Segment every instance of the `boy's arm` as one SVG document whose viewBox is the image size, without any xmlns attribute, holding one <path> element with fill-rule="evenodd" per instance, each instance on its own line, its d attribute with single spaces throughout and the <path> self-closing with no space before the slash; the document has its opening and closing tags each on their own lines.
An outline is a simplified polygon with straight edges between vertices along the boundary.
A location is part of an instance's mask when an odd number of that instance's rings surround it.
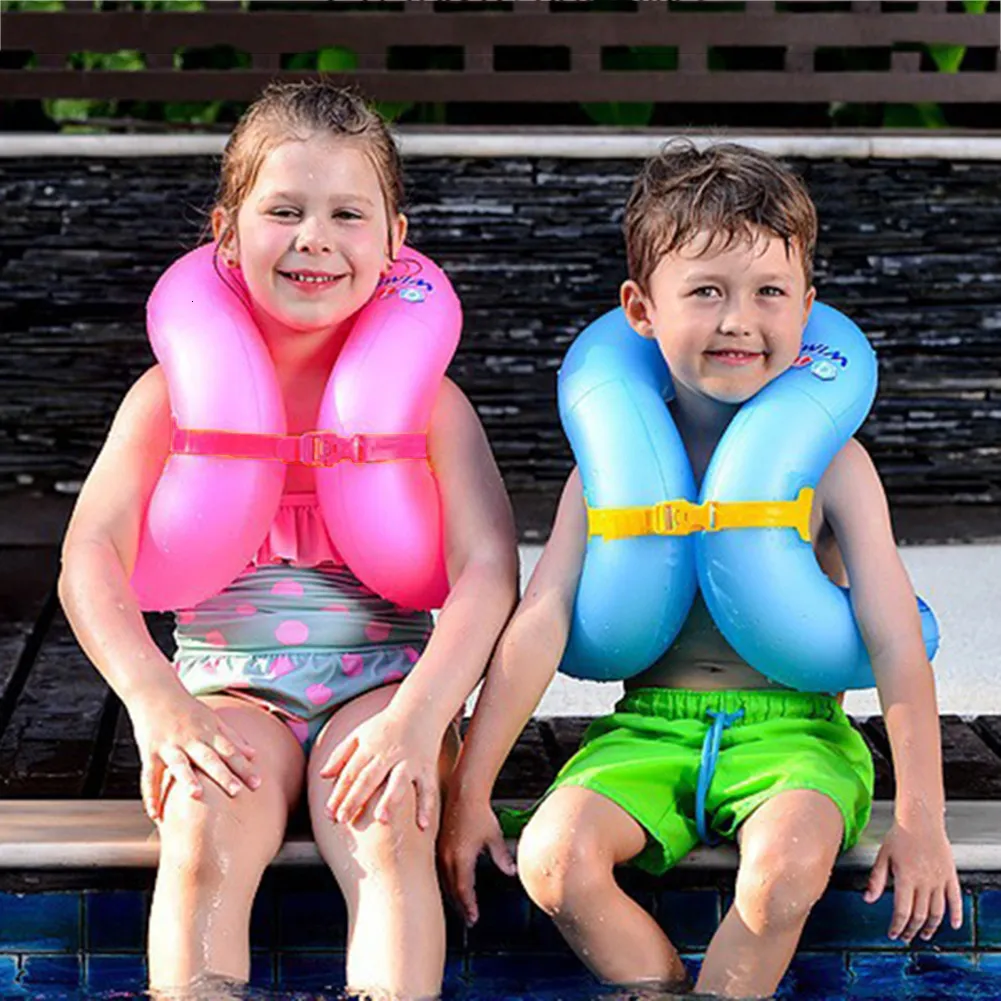
<svg viewBox="0 0 1001 1001">
<path fill-rule="evenodd" d="M 476 920 L 477 912 L 473 881 L 476 858 L 486 846 L 500 866 L 512 875 L 514 870 L 490 806 L 491 792 L 500 768 L 555 674 L 567 642 L 575 597 L 586 545 L 586 512 L 578 473 L 574 469 L 564 487 L 552 533 L 520 603 L 497 646 L 472 718 L 460 758 L 448 786 L 439 850 L 447 885 L 470 924 Z"/>
<path fill-rule="evenodd" d="M 818 493 L 825 519 L 834 532 L 848 571 L 853 608 L 873 666 L 892 754 L 897 789 L 893 824 L 873 868 L 865 899 L 873 902 L 881 895 L 891 870 L 894 878 L 895 906 L 889 934 L 909 942 L 917 934 L 928 940 L 942 921 L 948 904 L 953 928 L 962 924 L 961 894 L 944 823 L 945 809 L 938 716 L 933 674 L 925 652 L 916 597 L 894 542 L 885 493 L 866 449 L 853 439 L 839 452 L 822 479 Z"/>
</svg>

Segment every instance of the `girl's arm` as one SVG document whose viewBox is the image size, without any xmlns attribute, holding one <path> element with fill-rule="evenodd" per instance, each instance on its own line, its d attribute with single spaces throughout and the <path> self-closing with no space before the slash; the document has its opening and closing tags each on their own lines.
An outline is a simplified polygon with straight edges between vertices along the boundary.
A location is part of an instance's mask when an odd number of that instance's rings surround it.
<svg viewBox="0 0 1001 1001">
<path fill-rule="evenodd" d="M 889 934 L 909 942 L 918 933 L 929 940 L 941 922 L 948 906 L 954 928 L 962 922 L 962 898 L 944 823 L 945 809 L 938 714 L 933 673 L 925 652 L 915 594 L 895 545 L 885 494 L 869 455 L 860 444 L 852 439 L 836 457 L 822 479 L 818 493 L 825 517 L 836 537 L 847 567 L 854 611 L 873 666 L 890 744 L 897 789 L 893 824 L 873 869 L 865 898 L 871 902 L 881 896 L 891 869 L 894 877 L 895 907 Z"/>
<path fill-rule="evenodd" d="M 501 869 L 513 875 L 514 867 L 490 804 L 491 792 L 500 769 L 556 672 L 568 639 L 573 608 L 586 545 L 586 513 L 579 476 L 574 469 L 565 486 L 550 539 L 526 589 L 526 593 L 498 645 L 479 697 L 458 763 L 448 785 L 439 851 L 446 885 L 470 925 L 479 917 L 474 883 L 476 859 L 485 847 Z"/>
<path fill-rule="evenodd" d="M 245 757 L 253 750 L 183 689 L 171 665 L 150 637 L 130 583 L 144 511 L 167 458 L 170 436 L 170 415 L 166 381 L 158 367 L 141 376 L 124 399 L 105 443 L 81 490 L 63 545 L 58 594 L 81 647 L 125 705 L 133 721 L 143 763 L 142 781 L 143 799 L 148 813 L 154 820 L 162 814 L 161 788 L 165 770 L 194 796 L 202 793 L 192 768 L 193 763 L 231 793 L 254 775 Z"/>
<path fill-rule="evenodd" d="M 480 678 L 498 636 L 517 598 L 517 543 L 510 504 L 482 427 L 468 399 L 446 378 L 436 403 L 429 432 L 429 451 L 442 498 L 446 565 L 451 588 L 425 652 L 400 686 L 390 705 L 374 719 L 359 727 L 333 750 L 321 774 L 337 778 L 327 803 L 328 811 L 338 820 L 353 820 L 389 776 L 375 815 L 385 820 L 391 807 L 401 799 L 410 783 L 417 784 L 419 825 L 429 824 L 437 794 L 437 758 L 445 731 Z"/>
</svg>

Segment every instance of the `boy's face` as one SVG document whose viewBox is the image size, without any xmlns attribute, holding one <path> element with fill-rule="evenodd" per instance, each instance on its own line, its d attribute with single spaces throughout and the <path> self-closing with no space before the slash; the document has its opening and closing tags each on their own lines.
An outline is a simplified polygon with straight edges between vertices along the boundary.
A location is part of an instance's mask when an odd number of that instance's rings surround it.
<svg viewBox="0 0 1001 1001">
<path fill-rule="evenodd" d="M 710 234 L 702 234 L 681 248 L 662 257 L 650 278 L 648 295 L 631 279 L 622 285 L 622 303 L 631 326 L 642 336 L 655 338 L 671 370 L 674 381 L 697 395 L 730 404 L 743 403 L 792 365 L 799 352 L 802 334 L 816 293 L 808 287 L 798 247 L 787 250 L 782 239 L 758 229 L 752 241 L 739 241 L 724 250 L 713 249 Z"/>
</svg>

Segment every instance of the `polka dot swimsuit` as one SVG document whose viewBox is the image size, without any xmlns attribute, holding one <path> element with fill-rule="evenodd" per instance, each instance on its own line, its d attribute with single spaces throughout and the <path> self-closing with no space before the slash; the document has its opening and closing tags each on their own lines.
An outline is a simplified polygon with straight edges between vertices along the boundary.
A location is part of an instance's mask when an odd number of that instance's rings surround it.
<svg viewBox="0 0 1001 1001">
<path fill-rule="evenodd" d="M 282 717 L 307 751 L 329 717 L 347 701 L 371 689 L 403 679 L 416 662 L 427 643 L 432 624 L 430 614 L 400 608 L 369 590 L 340 562 L 327 537 L 313 495 L 294 495 L 284 500 L 269 538 L 254 563 L 221 592 L 194 608 L 177 611 L 175 668 L 188 691 L 197 696 L 224 693 L 253 701 Z"/>
</svg>

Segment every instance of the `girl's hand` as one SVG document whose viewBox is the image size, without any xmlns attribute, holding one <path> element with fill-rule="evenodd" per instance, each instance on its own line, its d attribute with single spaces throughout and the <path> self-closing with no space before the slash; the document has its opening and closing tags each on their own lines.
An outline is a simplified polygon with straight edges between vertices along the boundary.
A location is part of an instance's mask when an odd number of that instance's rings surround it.
<svg viewBox="0 0 1001 1001">
<path fill-rule="evenodd" d="M 890 939 L 902 938 L 908 945 L 918 933 L 926 941 L 932 938 L 945 916 L 947 907 L 951 917 L 951 928 L 960 929 L 963 918 L 963 905 L 961 891 L 950 845 L 942 821 L 925 818 L 906 824 L 896 821 L 884 840 L 872 870 L 864 898 L 869 903 L 875 902 L 883 894 L 891 870 L 894 882 L 894 913 L 888 933 Z"/>
<path fill-rule="evenodd" d="M 446 798 L 438 844 L 438 852 L 446 889 L 456 904 L 467 925 L 471 927 L 478 919 L 478 907 L 475 889 L 475 870 L 478 857 L 484 850 L 488 851 L 495 865 L 508 876 L 516 876 L 516 865 L 507 847 L 497 818 L 490 806 L 489 799 L 462 794 L 450 786 Z"/>
<path fill-rule="evenodd" d="M 131 709 L 131 716 L 142 765 L 141 776 L 142 799 L 148 816 L 155 821 L 162 819 L 167 783 L 165 777 L 177 783 L 179 790 L 198 800 L 203 796 L 203 786 L 196 772 L 202 772 L 229 795 L 234 797 L 242 788 L 257 789 L 261 783 L 250 762 L 255 754 L 254 748 L 210 708 L 186 693 L 178 693 L 145 701 Z"/>
<path fill-rule="evenodd" d="M 394 714 L 390 706 L 361 723 L 333 749 L 320 773 L 325 778 L 336 779 L 327 802 L 327 812 L 335 822 L 353 822 L 381 787 L 382 792 L 375 807 L 374 816 L 377 821 L 387 824 L 392 810 L 403 801 L 411 786 L 416 786 L 417 825 L 423 830 L 427 829 L 438 808 L 439 788 L 438 763 L 442 735 L 432 732 L 411 714 L 405 718 Z"/>
</svg>

